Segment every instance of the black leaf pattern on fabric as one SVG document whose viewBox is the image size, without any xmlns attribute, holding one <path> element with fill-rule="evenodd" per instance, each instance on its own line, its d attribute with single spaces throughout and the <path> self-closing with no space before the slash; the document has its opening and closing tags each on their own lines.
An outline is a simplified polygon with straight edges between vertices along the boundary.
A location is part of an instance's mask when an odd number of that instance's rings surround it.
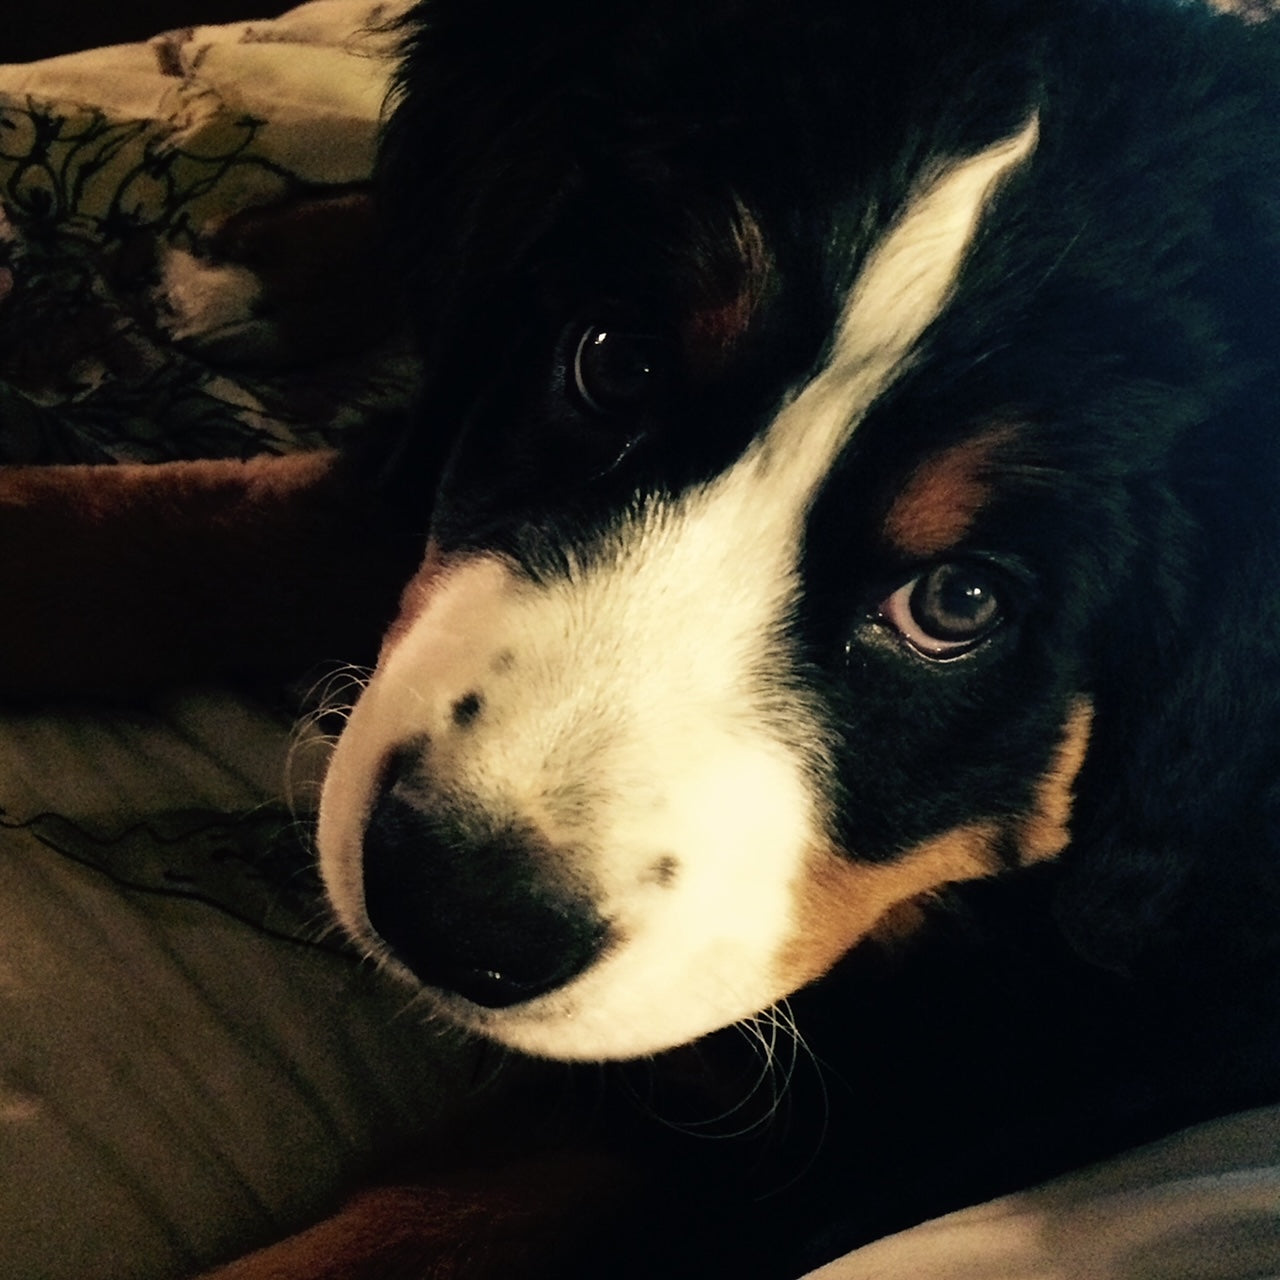
<svg viewBox="0 0 1280 1280">
<path fill-rule="evenodd" d="M 196 345 L 174 339 L 162 292 L 162 259 L 172 250 L 199 253 L 202 220 L 232 214 L 251 170 L 255 188 L 283 201 L 314 195 L 316 188 L 259 153 L 257 145 L 266 122 L 248 113 L 221 117 L 214 147 L 206 131 L 186 146 L 172 120 L 112 120 L 103 109 L 26 98 L 0 102 L 0 463 L 141 462 L 249 456 L 336 445 L 408 404 L 416 370 L 398 338 L 370 342 L 367 326 L 352 321 L 349 345 L 337 358 L 230 366 Z"/>
</svg>

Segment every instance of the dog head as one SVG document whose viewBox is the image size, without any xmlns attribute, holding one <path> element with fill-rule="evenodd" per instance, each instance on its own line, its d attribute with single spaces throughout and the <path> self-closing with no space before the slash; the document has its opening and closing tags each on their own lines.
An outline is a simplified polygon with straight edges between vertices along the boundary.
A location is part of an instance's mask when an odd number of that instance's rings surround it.
<svg viewBox="0 0 1280 1280">
<path fill-rule="evenodd" d="M 565 1057 L 630 1057 L 678 1044 L 761 1010 L 827 970 L 850 947 L 940 887 L 1057 858 L 1107 807 L 1136 803 L 1115 771 L 1119 741 L 1142 751 L 1130 708 L 1195 664 L 1184 650 L 1186 591 L 1204 589 L 1204 517 L 1184 494 L 1194 469 L 1235 467 L 1189 443 L 1238 424 L 1246 396 L 1215 373 L 1216 350 L 1241 341 L 1222 279 L 1226 253 L 1200 202 L 1171 203 L 1167 183 L 1184 159 L 1162 124 L 1178 83 L 1131 94 L 1136 33 L 1098 9 L 1090 38 L 1120 50 L 1087 68 L 1086 42 L 1013 3 L 965 10 L 924 2 L 873 22 L 837 5 L 621 5 L 604 15 L 571 1 L 544 6 L 431 4 L 410 44 L 386 165 L 421 313 L 430 409 L 450 441 L 427 555 L 338 746 L 321 800 L 321 867 L 340 920 L 371 951 L 416 978 L 456 1020 L 528 1052 Z"/>
</svg>

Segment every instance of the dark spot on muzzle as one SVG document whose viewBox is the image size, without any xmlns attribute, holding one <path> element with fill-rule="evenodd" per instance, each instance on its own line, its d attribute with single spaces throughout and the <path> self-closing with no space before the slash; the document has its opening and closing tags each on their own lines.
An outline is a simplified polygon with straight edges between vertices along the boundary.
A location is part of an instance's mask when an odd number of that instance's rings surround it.
<svg viewBox="0 0 1280 1280">
<path fill-rule="evenodd" d="M 453 703 L 451 710 L 451 717 L 455 725 L 461 728 L 468 727 L 478 718 L 483 708 L 483 698 L 478 692 L 473 691 L 464 695 Z"/>
<path fill-rule="evenodd" d="M 372 927 L 395 955 L 421 982 L 492 1009 L 526 1002 L 563 986 L 593 963 L 607 941 L 608 929 L 586 896 L 567 889 L 554 851 L 530 832 L 510 829 L 490 831 L 479 837 L 414 793 L 415 787 L 397 785 L 392 775 L 377 799 L 365 832 L 363 873 L 366 911 Z"/>
<path fill-rule="evenodd" d="M 680 870 L 680 863 L 678 858 L 670 854 L 665 854 L 654 861 L 646 870 L 641 877 L 642 883 L 657 885 L 662 888 L 669 888 L 673 886 L 678 878 Z"/>
</svg>

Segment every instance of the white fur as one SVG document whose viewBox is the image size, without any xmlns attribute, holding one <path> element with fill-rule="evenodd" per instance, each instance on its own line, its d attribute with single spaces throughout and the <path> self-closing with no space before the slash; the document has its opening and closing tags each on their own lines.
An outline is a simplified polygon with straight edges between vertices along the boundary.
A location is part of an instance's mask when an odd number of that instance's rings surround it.
<svg viewBox="0 0 1280 1280">
<path fill-rule="evenodd" d="M 380 762 L 397 745 L 426 733 L 432 742 L 426 764 L 436 791 L 530 823 L 599 890 L 598 910 L 618 940 L 593 967 L 561 990 L 511 1009 L 483 1012 L 454 999 L 445 1004 L 455 1015 L 514 1047 L 558 1057 L 624 1057 L 656 1051 L 755 1013 L 788 994 L 776 960 L 798 928 L 792 894 L 811 854 L 829 842 L 829 757 L 822 711 L 785 679 L 793 663 L 784 634 L 798 594 L 797 564 L 806 510 L 858 423 L 904 367 L 925 329 L 946 306 L 984 206 L 999 179 L 1031 152 L 1036 133 L 1034 120 L 1016 136 L 942 171 L 917 197 L 871 255 L 850 294 L 824 370 L 785 405 L 765 433 L 735 465 L 707 485 L 670 500 L 649 499 L 622 515 L 591 560 L 547 585 L 532 585 L 495 556 L 471 555 L 446 569 L 427 606 L 391 650 L 357 706 L 337 750 L 322 799 L 319 834 L 322 870 L 336 911 L 348 930 L 376 950 L 363 909 L 359 849 Z M 480 715 L 464 727 L 452 723 L 452 705 L 473 690 L 485 699 Z M 665 857 L 679 867 L 671 885 L 660 884 L 651 869 Z"/>
</svg>

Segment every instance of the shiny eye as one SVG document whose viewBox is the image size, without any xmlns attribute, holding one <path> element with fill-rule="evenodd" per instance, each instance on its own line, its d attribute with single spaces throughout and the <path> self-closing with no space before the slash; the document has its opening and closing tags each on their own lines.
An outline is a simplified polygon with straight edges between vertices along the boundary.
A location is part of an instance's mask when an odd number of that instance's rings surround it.
<svg viewBox="0 0 1280 1280">
<path fill-rule="evenodd" d="M 671 354 L 668 344 L 658 335 L 593 323 L 581 333 L 574 352 L 572 370 L 574 387 L 583 404 L 593 412 L 607 415 L 640 409 L 656 400 L 668 387 L 671 371 Z"/>
<path fill-rule="evenodd" d="M 995 571 L 972 561 L 951 561 L 932 566 L 902 586 L 882 603 L 879 610 L 880 618 L 895 628 L 908 643 L 923 656 L 934 659 L 955 657 L 974 648 L 997 628 L 1005 617 L 1005 607 L 1000 597 L 1004 584 Z"/>
</svg>

